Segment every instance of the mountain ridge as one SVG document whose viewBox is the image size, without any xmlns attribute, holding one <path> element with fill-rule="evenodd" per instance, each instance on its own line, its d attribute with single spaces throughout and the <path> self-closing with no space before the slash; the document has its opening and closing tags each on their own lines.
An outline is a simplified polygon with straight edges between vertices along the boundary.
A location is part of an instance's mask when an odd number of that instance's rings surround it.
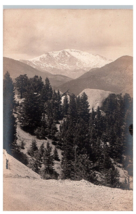
<svg viewBox="0 0 136 214">
<path fill-rule="evenodd" d="M 54 74 L 62 74 L 72 78 L 77 78 L 84 73 L 92 68 L 99 67 L 101 67 L 106 64 L 111 62 L 111 60 L 109 60 L 102 56 L 98 55 L 96 55 L 86 52 L 73 49 L 64 49 L 64 50 L 48 52 L 32 59 L 28 60 L 20 60 L 23 62 L 39 70 L 44 72 L 46 70 L 51 73 Z"/>
<path fill-rule="evenodd" d="M 106 91 L 110 91 L 116 93 L 128 93 L 132 96 L 133 75 L 133 57 L 129 56 L 122 56 L 114 61 L 100 68 L 96 68 L 89 71 L 84 74 L 78 78 L 70 81 L 58 87 L 63 92 L 69 89 L 70 93 L 74 93 L 77 95 L 82 91 L 87 88 L 94 89 L 98 89 Z"/>
<path fill-rule="evenodd" d="M 53 87 L 56 87 L 67 81 L 71 80 L 72 79 L 68 77 L 63 75 L 55 74 L 57 75 L 50 74 L 50 73 L 46 71 L 47 72 L 42 72 L 24 63 L 17 60 L 5 57 L 3 57 L 3 74 L 4 74 L 8 71 L 10 73 L 11 77 L 13 80 L 20 75 L 27 74 L 28 78 L 33 77 L 36 75 L 41 76 L 43 80 L 44 81 L 46 77 L 48 77 Z"/>
</svg>

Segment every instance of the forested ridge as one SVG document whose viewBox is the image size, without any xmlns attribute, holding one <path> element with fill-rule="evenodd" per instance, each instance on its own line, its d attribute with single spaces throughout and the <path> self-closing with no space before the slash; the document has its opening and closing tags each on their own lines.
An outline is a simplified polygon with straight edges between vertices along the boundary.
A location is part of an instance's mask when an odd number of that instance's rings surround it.
<svg viewBox="0 0 136 214">
<path fill-rule="evenodd" d="M 4 136 L 8 135 L 8 127 L 14 127 L 13 131 L 10 131 L 12 136 L 8 142 L 4 137 L 4 147 L 7 142 L 10 146 L 13 155 L 44 178 L 56 178 L 77 180 L 84 179 L 97 184 L 101 184 L 113 187 L 121 187 L 119 180 L 119 174 L 115 166 L 117 163 L 122 168 L 127 170 L 130 175 L 134 172 L 128 166 L 133 163 L 133 151 L 132 136 L 129 132 L 129 127 L 132 123 L 132 103 L 133 101 L 129 94 L 111 94 L 105 99 L 101 108 L 98 107 L 96 111 L 93 109 L 90 110 L 87 96 L 84 92 L 81 96 L 76 96 L 73 94 L 61 93 L 58 89 L 58 91 L 53 90 L 47 77 L 44 82 L 41 77 L 28 78 L 27 75 L 20 75 L 13 84 L 9 74 L 7 73 L 4 78 L 4 104 L 5 108 L 4 119 Z M 53 152 L 49 141 L 45 149 L 43 143 L 39 149 L 38 149 L 36 141 L 32 141 L 31 148 L 28 150 L 26 155 L 22 153 L 16 142 L 16 127 L 17 123 L 25 131 L 30 133 L 40 139 L 52 139 L 52 144 L 56 146 Z M 59 175 L 54 169 L 54 161 L 60 161 L 58 154 L 58 149 L 60 149 L 62 154 L 61 167 L 61 174 Z M 14 101 L 14 93 L 16 93 L 20 96 L 21 102 Z M 98 181 L 97 176 L 101 176 L 101 181 Z M 9 117 L 11 122 L 9 126 L 5 125 L 9 122 Z M 26 143 L 22 142 L 22 150 Z M 8 104 L 7 100 L 10 96 L 11 99 Z M 9 110 L 5 109 L 10 106 Z M 13 102 L 13 106 L 9 104 Z M 6 112 L 9 112 L 8 117 Z"/>
</svg>

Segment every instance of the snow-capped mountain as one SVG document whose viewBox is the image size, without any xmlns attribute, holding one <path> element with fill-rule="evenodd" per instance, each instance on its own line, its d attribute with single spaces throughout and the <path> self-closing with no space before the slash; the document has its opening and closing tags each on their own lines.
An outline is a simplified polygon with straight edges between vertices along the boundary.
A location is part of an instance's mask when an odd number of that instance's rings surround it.
<svg viewBox="0 0 136 214">
<path fill-rule="evenodd" d="M 93 68 L 98 68 L 103 66 L 111 62 L 111 60 L 109 60 L 101 56 L 92 54 L 90 53 L 72 49 L 66 49 L 64 50 L 58 51 L 54 51 L 46 53 L 38 57 L 28 60 L 20 60 L 23 62 L 41 71 L 47 71 L 53 74 L 58 74 L 65 75 L 72 78 L 76 78 L 83 74 L 87 71 Z"/>
</svg>

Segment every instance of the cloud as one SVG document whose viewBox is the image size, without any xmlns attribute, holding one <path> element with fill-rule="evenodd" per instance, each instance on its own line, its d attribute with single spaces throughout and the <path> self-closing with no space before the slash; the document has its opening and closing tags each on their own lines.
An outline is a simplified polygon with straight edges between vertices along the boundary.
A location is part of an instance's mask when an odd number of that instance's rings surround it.
<svg viewBox="0 0 136 214">
<path fill-rule="evenodd" d="M 98 54 L 103 54 L 101 55 L 117 58 L 120 52 L 123 56 L 123 51 L 127 52 L 128 54 L 132 55 L 132 51 L 133 43 L 132 39 L 133 33 L 133 25 L 132 16 L 133 18 L 132 10 L 63 10 L 59 9 L 57 10 L 41 9 L 37 10 L 33 9 L 26 10 L 4 10 L 4 55 L 13 55 L 24 56 L 28 58 L 34 57 L 49 51 L 65 49 L 66 48 L 72 48 L 87 51 Z M 114 53 L 111 53 L 111 50 L 114 51 Z"/>
</svg>

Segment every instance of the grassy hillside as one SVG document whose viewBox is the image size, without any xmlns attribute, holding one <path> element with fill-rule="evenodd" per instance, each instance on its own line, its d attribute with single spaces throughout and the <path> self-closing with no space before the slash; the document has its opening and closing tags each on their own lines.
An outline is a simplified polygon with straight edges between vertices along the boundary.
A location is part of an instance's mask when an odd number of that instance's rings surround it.
<svg viewBox="0 0 136 214">
<path fill-rule="evenodd" d="M 3 172 L 4 178 L 10 177 L 13 178 L 25 178 L 40 179 L 40 175 L 36 173 L 26 166 L 12 156 L 8 154 L 6 156 L 6 152 L 7 151 L 3 150 Z M 8 158 L 9 162 L 9 169 L 6 169 L 6 158 Z"/>
<path fill-rule="evenodd" d="M 90 107 L 90 111 L 93 107 L 95 111 L 98 107 L 98 106 L 101 107 L 102 105 L 102 103 L 104 100 L 105 99 L 109 96 L 108 95 L 112 93 L 113 92 L 101 90 L 95 89 L 85 89 L 79 94 L 81 95 L 85 92 L 88 97 L 88 101 L 90 106 L 89 109 Z"/>
<path fill-rule="evenodd" d="M 24 148 L 25 149 L 21 149 L 21 153 L 22 152 L 28 156 L 29 159 L 30 157 L 27 153 L 31 146 L 32 142 L 32 140 L 36 139 L 38 150 L 43 143 L 45 148 L 46 148 L 47 144 L 47 142 L 49 142 L 51 147 L 52 147 L 52 155 L 53 153 L 53 152 L 55 148 L 56 147 L 52 144 L 52 140 L 47 138 L 46 140 L 42 139 L 43 140 L 38 139 L 34 136 L 22 130 L 18 124 L 17 129 L 17 135 L 18 141 L 17 139 L 17 143 L 20 147 L 22 140 L 25 143 Z M 56 161 L 54 161 L 54 168 L 56 172 L 60 174 L 61 172 L 60 162 Z M 59 149 L 57 149 L 60 161 L 62 159 L 61 150 Z"/>
</svg>

